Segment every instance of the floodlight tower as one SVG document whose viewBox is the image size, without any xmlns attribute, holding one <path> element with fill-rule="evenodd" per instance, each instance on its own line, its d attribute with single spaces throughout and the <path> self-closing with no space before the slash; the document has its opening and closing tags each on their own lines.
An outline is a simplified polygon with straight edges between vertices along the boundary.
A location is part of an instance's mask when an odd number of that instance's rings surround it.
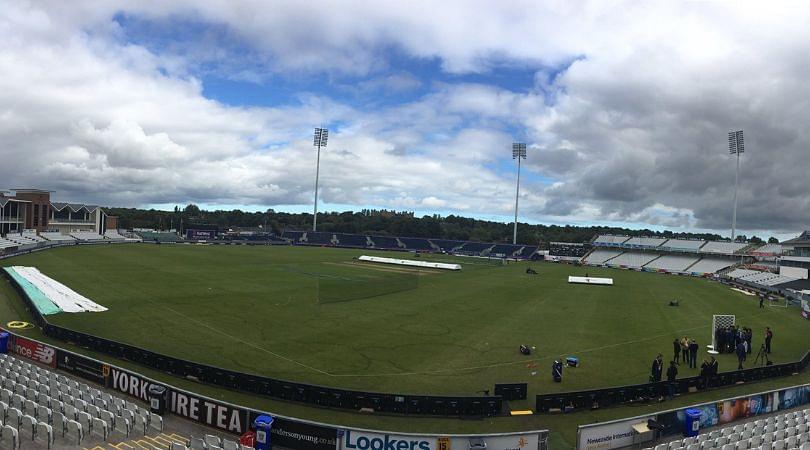
<svg viewBox="0 0 810 450">
<path fill-rule="evenodd" d="M 731 235 L 732 241 L 736 241 L 736 219 L 737 215 L 738 189 L 740 165 L 740 156 L 744 151 L 744 143 L 743 130 L 733 131 L 728 133 L 729 153 L 733 155 L 736 154 L 736 166 L 735 185 L 733 211 Z"/>
<path fill-rule="evenodd" d="M 322 147 L 326 147 L 328 136 L 328 129 L 324 128 L 315 128 L 314 135 L 314 146 L 317 147 L 316 171 L 314 205 L 313 222 L 313 232 L 317 230 L 317 219 L 318 197 L 319 169 L 320 151 Z"/>
<path fill-rule="evenodd" d="M 512 155 L 513 159 L 517 159 L 518 164 L 517 169 L 516 197 L 515 206 L 515 215 L 513 235 L 513 245 L 516 245 L 518 218 L 518 205 L 520 181 L 520 175 L 521 159 L 526 159 L 526 143 L 512 143 Z"/>
</svg>

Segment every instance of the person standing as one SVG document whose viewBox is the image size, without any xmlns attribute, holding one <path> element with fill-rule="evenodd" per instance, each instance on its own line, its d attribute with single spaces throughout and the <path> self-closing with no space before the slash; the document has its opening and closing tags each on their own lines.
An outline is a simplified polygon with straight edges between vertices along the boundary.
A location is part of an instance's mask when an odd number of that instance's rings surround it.
<svg viewBox="0 0 810 450">
<path fill-rule="evenodd" d="M 764 308 L 764 295 L 761 295 L 760 293 L 759 300 L 759 308 L 762 309 Z"/>
<path fill-rule="evenodd" d="M 736 352 L 738 360 L 738 369 L 736 370 L 743 370 L 743 364 L 742 364 L 745 359 L 746 355 L 746 353 L 744 341 L 740 341 L 737 345 Z"/>
<path fill-rule="evenodd" d="M 768 327 L 766 327 L 765 336 L 765 341 L 766 353 L 769 354 L 771 353 L 771 342 L 773 335 L 772 330 Z"/>
<path fill-rule="evenodd" d="M 717 375 L 719 371 L 719 366 L 718 362 L 714 356 L 713 355 L 710 359 L 710 371 L 709 369 L 711 379 L 714 379 Z"/>
<path fill-rule="evenodd" d="M 681 339 L 680 343 L 681 347 L 681 361 L 683 362 L 687 362 L 688 364 L 688 351 L 689 339 L 685 336 Z"/>
<path fill-rule="evenodd" d="M 747 345 L 747 353 L 750 355 L 752 352 L 752 337 L 753 333 L 751 329 L 747 327 L 746 331 L 746 335 L 745 337 Z"/>
<path fill-rule="evenodd" d="M 680 357 L 681 349 L 681 344 L 677 338 L 673 341 L 674 362 L 673 360 L 673 362 L 677 364 L 679 364 L 678 362 Z"/>
<path fill-rule="evenodd" d="M 690 358 L 689 365 L 690 368 L 696 368 L 697 352 L 698 354 L 699 347 L 695 340 L 693 339 L 692 339 L 689 345 L 689 354 Z"/>
<path fill-rule="evenodd" d="M 711 366 L 709 362 L 704 358 L 704 359 L 701 365 L 700 372 L 700 376 L 703 381 L 702 385 L 704 390 L 708 388 L 708 383 L 710 375 Z"/>
<path fill-rule="evenodd" d="M 651 369 L 651 376 L 650 378 L 651 382 L 660 382 L 662 378 L 663 370 L 663 361 L 662 356 L 663 355 L 659 354 L 653 361 Z"/>
<path fill-rule="evenodd" d="M 669 397 L 670 399 L 674 397 L 675 389 L 676 384 L 675 384 L 677 373 L 678 375 L 678 370 L 676 366 L 676 361 L 671 361 L 670 366 L 667 371 L 667 376 Z"/>
</svg>

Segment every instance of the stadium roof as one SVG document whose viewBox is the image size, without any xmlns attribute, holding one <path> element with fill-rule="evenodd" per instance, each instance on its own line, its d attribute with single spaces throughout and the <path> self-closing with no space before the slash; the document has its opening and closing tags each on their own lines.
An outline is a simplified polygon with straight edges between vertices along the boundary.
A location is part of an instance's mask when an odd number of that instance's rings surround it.
<svg viewBox="0 0 810 450">
<path fill-rule="evenodd" d="M 22 200 L 13 198 L 5 197 L 0 197 L 0 207 L 4 206 L 9 202 L 11 201 L 21 203 L 31 203 L 30 201 L 26 200 Z"/>
<path fill-rule="evenodd" d="M 810 231 L 804 231 L 801 235 L 796 238 L 786 241 L 781 244 L 786 245 L 790 245 L 797 246 L 795 245 L 804 246 L 810 246 Z"/>
<path fill-rule="evenodd" d="M 70 208 L 74 213 L 82 209 L 85 209 L 90 212 L 96 210 L 99 206 L 91 205 L 77 204 L 73 204 L 62 202 L 51 202 L 51 206 L 57 211 L 60 211 L 66 208 Z"/>
</svg>

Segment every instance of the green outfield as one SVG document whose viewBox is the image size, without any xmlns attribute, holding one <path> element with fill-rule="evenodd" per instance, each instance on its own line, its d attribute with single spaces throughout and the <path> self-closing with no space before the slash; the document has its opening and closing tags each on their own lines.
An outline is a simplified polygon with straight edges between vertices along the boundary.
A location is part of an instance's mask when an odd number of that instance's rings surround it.
<svg viewBox="0 0 810 450">
<path fill-rule="evenodd" d="M 360 263 L 353 258 L 363 254 L 392 255 L 379 251 L 268 246 L 122 245 L 66 247 L 4 260 L 0 264 L 33 266 L 107 308 L 108 312 L 48 315 L 52 323 L 192 361 L 289 380 L 367 391 L 444 395 L 474 395 L 498 382 L 528 382 L 530 394 L 647 382 L 650 362 L 659 351 L 671 359 L 673 338 L 684 336 L 695 337 L 703 349 L 709 339 L 711 314 L 736 314 L 738 324 L 755 329 L 754 346 L 760 346 L 765 325 L 774 329 L 774 362 L 797 360 L 808 350 L 810 328 L 795 308 L 758 308 L 756 300 L 715 282 L 694 278 L 546 263 L 489 264 L 486 260 L 423 255 L 420 259 L 459 262 L 464 268 L 459 272 L 444 272 Z M 566 371 L 563 384 L 550 381 L 551 360 L 570 355 L 580 357 L 582 367 Z M 568 285 L 567 276 L 584 275 L 613 277 L 615 286 Z M 734 356 L 720 355 L 720 371 L 737 369 Z M 518 354 L 520 343 L 537 347 L 532 357 Z M 3 321 L 13 320 L 15 305 L 6 306 Z M 681 366 L 681 377 L 698 373 Z M 526 275 L 526 266 L 536 269 L 539 275 Z M 672 299 L 679 299 L 680 307 L 667 306 Z M 6 302 L 19 302 L 6 292 Z M 533 407 L 530 401 L 516 406 Z"/>
</svg>

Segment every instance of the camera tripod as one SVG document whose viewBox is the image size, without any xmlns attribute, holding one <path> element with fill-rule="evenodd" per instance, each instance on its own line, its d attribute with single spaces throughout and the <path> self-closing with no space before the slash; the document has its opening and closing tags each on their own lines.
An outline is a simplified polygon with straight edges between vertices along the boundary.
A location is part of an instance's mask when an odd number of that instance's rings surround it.
<svg viewBox="0 0 810 450">
<path fill-rule="evenodd" d="M 763 366 L 767 365 L 768 362 L 770 362 L 767 354 L 765 344 L 762 344 L 759 350 L 755 360 L 754 365 L 756 365 L 759 363 Z"/>
</svg>

